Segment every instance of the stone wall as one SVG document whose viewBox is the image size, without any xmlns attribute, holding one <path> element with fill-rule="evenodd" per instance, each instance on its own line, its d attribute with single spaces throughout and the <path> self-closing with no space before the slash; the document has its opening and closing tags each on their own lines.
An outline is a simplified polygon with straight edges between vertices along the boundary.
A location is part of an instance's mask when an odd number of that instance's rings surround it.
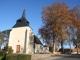
<svg viewBox="0 0 80 60">
<path fill-rule="evenodd" d="M 44 47 L 43 45 L 39 44 L 35 44 L 35 53 L 49 53 L 49 47 Z"/>
<path fill-rule="evenodd" d="M 44 58 L 52 56 L 54 54 L 32 54 L 32 59 L 30 60 L 39 60 L 40 58 Z"/>
</svg>

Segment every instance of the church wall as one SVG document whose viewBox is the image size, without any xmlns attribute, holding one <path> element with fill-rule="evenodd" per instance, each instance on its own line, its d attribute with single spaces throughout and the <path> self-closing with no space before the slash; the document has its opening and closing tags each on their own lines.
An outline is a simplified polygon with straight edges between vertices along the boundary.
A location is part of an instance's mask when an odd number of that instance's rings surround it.
<svg viewBox="0 0 80 60">
<path fill-rule="evenodd" d="M 8 46 L 12 46 L 12 35 L 13 35 L 11 30 L 10 32 L 9 39 Z"/>
<path fill-rule="evenodd" d="M 38 44 L 35 43 L 35 53 L 39 53 L 38 48 Z"/>
<path fill-rule="evenodd" d="M 43 47 L 43 53 L 49 53 L 49 47 Z"/>
<path fill-rule="evenodd" d="M 34 52 L 37 53 L 48 53 L 48 49 L 49 51 L 48 47 L 44 47 L 44 46 L 40 44 L 36 44 L 35 42 L 35 50 L 34 47 L 34 33 L 33 33 L 31 28 L 29 27 L 20 27 L 18 28 L 13 28 L 11 32 L 10 33 L 9 42 L 8 46 L 12 46 L 13 51 L 14 49 L 13 53 L 16 53 L 16 45 L 20 45 L 20 53 L 22 53 L 33 54 Z"/>
<path fill-rule="evenodd" d="M 34 53 L 34 33 L 33 33 L 31 28 L 29 26 L 28 32 L 27 41 L 28 39 L 27 46 L 26 50 L 29 50 L 25 53 L 30 53 L 28 54 Z"/>
<path fill-rule="evenodd" d="M 29 27 L 20 27 L 16 28 L 13 28 L 11 32 L 10 33 L 9 42 L 8 46 L 12 46 L 13 51 L 14 49 L 13 53 L 16 53 L 16 45 L 20 45 L 20 53 L 33 53 L 34 49 L 33 48 L 33 42 L 34 38 L 33 37 L 31 39 L 31 35 L 32 36 L 34 35 L 31 28 Z M 26 36 L 24 35 L 27 34 Z M 25 40 L 26 38 L 26 42 Z M 26 33 L 26 31 L 27 31 L 27 32 Z M 25 47 L 25 45 L 26 45 L 26 46 Z M 25 50 L 26 50 L 26 51 L 25 52 Z"/>
<path fill-rule="evenodd" d="M 24 34 L 25 29 L 21 28 L 13 28 L 11 32 L 12 32 L 10 35 L 9 45 L 13 46 L 12 47 L 13 51 L 14 49 L 13 53 L 16 53 L 16 46 L 19 45 L 20 45 L 20 52 L 22 53 L 24 50 L 24 38 L 25 32 Z M 11 43 L 12 41 L 11 45 L 10 42 L 10 40 L 12 40 Z"/>
<path fill-rule="evenodd" d="M 36 54 L 43 53 L 49 53 L 49 47 L 44 47 L 44 46 L 40 44 L 36 44 L 35 42 L 35 52 Z"/>
<path fill-rule="evenodd" d="M 41 50 L 41 44 L 38 44 L 38 50 L 40 54 L 41 52 L 42 48 Z"/>
</svg>

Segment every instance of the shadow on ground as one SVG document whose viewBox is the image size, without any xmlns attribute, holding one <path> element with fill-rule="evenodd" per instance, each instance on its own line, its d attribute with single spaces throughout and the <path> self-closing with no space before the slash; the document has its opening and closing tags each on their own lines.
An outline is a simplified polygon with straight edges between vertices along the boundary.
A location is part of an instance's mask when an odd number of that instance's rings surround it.
<svg viewBox="0 0 80 60">
<path fill-rule="evenodd" d="M 42 58 L 37 59 L 39 60 L 80 60 L 80 54 L 73 54 L 75 55 L 71 54 L 62 54 L 60 55 L 53 55 L 50 57 Z"/>
<path fill-rule="evenodd" d="M 57 57 L 68 58 L 75 58 L 80 59 L 80 54 L 64 54 L 60 55 L 52 55 L 52 57 Z"/>
</svg>

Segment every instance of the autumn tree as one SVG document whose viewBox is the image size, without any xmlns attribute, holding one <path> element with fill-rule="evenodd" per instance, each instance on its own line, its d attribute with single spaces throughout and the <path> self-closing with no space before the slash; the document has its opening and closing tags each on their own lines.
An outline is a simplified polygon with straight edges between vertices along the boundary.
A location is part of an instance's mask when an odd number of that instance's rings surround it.
<svg viewBox="0 0 80 60">
<path fill-rule="evenodd" d="M 76 34 L 77 36 L 77 42 L 79 46 L 80 44 L 80 30 L 78 30 Z"/>
<path fill-rule="evenodd" d="M 74 45 L 77 50 L 77 55 L 79 53 L 78 50 L 80 46 L 80 30 L 78 29 L 76 33 L 77 39 L 73 38 L 73 40 L 72 40 Z"/>
<path fill-rule="evenodd" d="M 72 39 L 73 44 L 77 49 L 77 55 L 78 53 L 78 49 L 80 45 L 79 46 L 80 42 L 80 6 L 79 5 L 73 8 L 75 20 L 77 20 L 77 23 L 74 22 L 74 23 L 76 27 L 75 28 L 76 32 L 74 32 L 74 35 Z M 77 39 L 75 39 L 75 37 L 76 35 Z"/>
<path fill-rule="evenodd" d="M 75 20 L 75 16 L 76 12 L 75 9 L 70 9 L 68 5 L 64 2 L 56 2 L 51 5 L 46 7 L 43 7 L 42 12 L 42 20 L 43 24 L 41 28 L 39 28 L 39 33 L 44 40 L 45 40 L 47 44 L 51 44 L 53 41 L 53 48 L 54 48 L 53 52 L 55 52 L 55 43 L 56 41 L 60 43 L 61 43 L 61 47 L 63 51 L 63 43 L 65 40 L 69 40 L 68 33 L 68 29 L 67 28 L 69 27 L 73 29 L 77 28 L 78 26 L 79 28 L 79 23 L 80 23 L 76 18 Z"/>
</svg>

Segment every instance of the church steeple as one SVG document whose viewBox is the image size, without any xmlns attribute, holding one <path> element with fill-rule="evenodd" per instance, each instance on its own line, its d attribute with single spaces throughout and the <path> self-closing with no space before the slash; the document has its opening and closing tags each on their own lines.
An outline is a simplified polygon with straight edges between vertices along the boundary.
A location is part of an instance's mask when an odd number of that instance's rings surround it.
<svg viewBox="0 0 80 60">
<path fill-rule="evenodd" d="M 23 11 L 22 18 L 26 18 L 26 10 L 24 9 Z"/>
<path fill-rule="evenodd" d="M 26 10 L 24 8 L 23 12 L 22 17 L 17 20 L 16 23 L 12 28 L 20 27 L 29 26 L 29 23 L 27 19 L 26 18 Z"/>
</svg>

